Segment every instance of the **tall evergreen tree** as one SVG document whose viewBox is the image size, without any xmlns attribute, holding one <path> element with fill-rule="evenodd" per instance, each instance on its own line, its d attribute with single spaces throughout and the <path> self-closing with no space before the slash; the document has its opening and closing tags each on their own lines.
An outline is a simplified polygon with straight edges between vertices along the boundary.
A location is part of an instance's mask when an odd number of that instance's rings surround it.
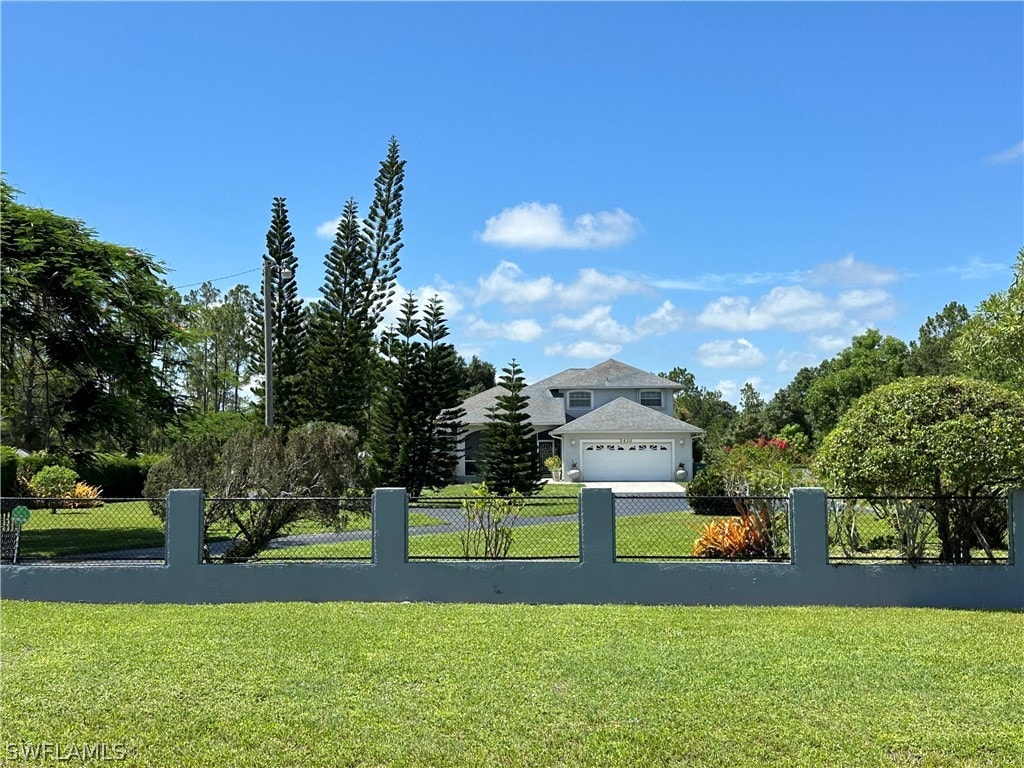
<svg viewBox="0 0 1024 768">
<path fill-rule="evenodd" d="M 538 444 L 529 421 L 527 410 L 528 399 L 522 394 L 525 384 L 521 369 L 514 358 L 508 367 L 504 368 L 499 383 L 507 392 L 498 397 L 496 404 L 489 412 L 482 440 L 484 480 L 491 490 L 499 495 L 507 495 L 515 491 L 527 495 L 535 494 L 542 488 L 542 468 Z"/>
<path fill-rule="evenodd" d="M 376 325 L 370 318 L 370 308 L 366 300 L 368 275 L 367 248 L 361 233 L 357 203 L 349 198 L 340 219 L 333 244 L 325 259 L 325 280 L 321 289 L 322 299 L 315 304 L 310 315 L 309 332 L 309 362 L 307 370 L 307 395 L 311 408 L 319 419 L 354 427 L 362 440 L 366 438 L 376 343 L 374 337 Z"/>
<path fill-rule="evenodd" d="M 302 396 L 302 376 L 305 365 L 306 339 L 306 314 L 298 294 L 296 275 L 298 261 L 294 253 L 295 242 L 291 230 L 284 197 L 274 197 L 271 222 L 266 238 L 267 252 L 264 258 L 273 264 L 269 285 L 262 285 L 252 318 L 253 340 L 253 369 L 259 371 L 264 371 L 264 297 L 268 297 L 271 304 L 271 335 L 273 351 L 273 400 L 275 424 L 288 429 L 304 422 L 307 415 Z M 253 389 L 262 407 L 264 402 L 265 389 L 261 386 Z"/>
<path fill-rule="evenodd" d="M 444 341 L 448 334 L 442 302 L 435 297 L 429 301 L 421 321 L 414 296 L 410 295 L 404 300 L 397 324 L 383 335 L 381 345 L 383 356 L 380 379 L 382 386 L 374 407 L 370 447 L 373 480 L 375 484 L 406 487 L 415 497 L 425 488 L 442 487 L 452 481 L 457 457 L 457 442 L 461 413 L 459 409 L 459 359 L 452 345 Z"/>
<path fill-rule="evenodd" d="M 363 226 L 363 235 L 366 245 L 368 268 L 365 299 L 370 312 L 370 318 L 375 328 L 380 323 L 386 310 L 392 302 L 399 270 L 399 254 L 403 246 L 401 237 L 404 228 L 402 214 L 405 161 L 399 158 L 399 144 L 393 135 L 390 140 L 386 158 L 381 162 L 379 172 L 375 182 L 375 196 Z"/>
<path fill-rule="evenodd" d="M 369 442 L 371 483 L 378 486 L 406 487 L 414 496 L 419 494 L 412 477 L 417 443 L 422 442 L 422 436 L 418 434 L 422 421 L 419 393 L 415 392 L 416 374 L 422 355 L 422 345 L 414 341 L 420 330 L 415 299 L 411 294 L 404 300 L 396 326 L 388 329 L 381 337 L 381 350 L 382 358 L 378 380 L 381 386 L 373 407 L 372 429 Z"/>
<path fill-rule="evenodd" d="M 337 229 L 334 244 L 325 259 L 325 282 L 321 289 L 323 297 L 314 308 L 310 324 L 310 350 L 306 390 L 316 416 L 351 426 L 366 440 L 370 432 L 371 406 L 380 388 L 376 335 L 385 313 L 393 301 L 402 245 L 403 220 L 401 215 L 405 160 L 400 160 L 398 142 L 392 137 L 375 182 L 375 195 L 366 219 L 359 223 L 357 205 L 352 198 L 346 204 Z"/>
<path fill-rule="evenodd" d="M 449 334 L 442 300 L 435 295 L 427 302 L 421 327 L 421 334 L 425 340 L 423 370 L 419 383 L 423 397 L 424 422 L 423 427 L 425 433 L 422 481 L 425 487 L 441 487 L 448 484 L 454 476 L 458 455 L 458 437 L 464 412 L 459 406 L 462 400 L 460 389 L 462 378 L 461 360 L 452 344 L 445 341 Z"/>
<path fill-rule="evenodd" d="M 255 296 L 247 287 L 239 284 L 224 294 L 207 281 L 197 290 L 192 291 L 185 297 L 188 311 L 189 341 L 185 349 L 184 382 L 185 393 L 192 409 L 202 413 L 241 410 L 241 389 L 248 384 L 250 372 L 249 363 L 251 356 L 251 334 L 247 332 Z"/>
</svg>

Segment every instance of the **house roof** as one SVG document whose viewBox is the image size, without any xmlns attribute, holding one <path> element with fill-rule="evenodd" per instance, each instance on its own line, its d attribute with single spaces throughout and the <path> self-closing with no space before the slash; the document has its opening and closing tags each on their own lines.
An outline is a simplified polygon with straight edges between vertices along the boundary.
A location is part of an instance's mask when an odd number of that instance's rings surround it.
<svg viewBox="0 0 1024 768">
<path fill-rule="evenodd" d="M 522 393 L 528 399 L 527 412 L 534 427 L 547 427 L 565 424 L 566 420 L 564 398 L 552 394 L 552 390 L 581 389 L 663 389 L 680 390 L 682 386 L 666 378 L 654 375 L 615 360 L 610 359 L 589 369 L 570 368 L 523 388 Z M 465 412 L 462 423 L 472 425 L 485 424 L 488 420 L 488 411 L 496 405 L 498 397 L 507 394 L 507 390 L 499 385 L 467 399 L 462 405 Z M 673 431 L 688 431 L 678 427 L 682 423 L 661 414 L 665 418 L 677 423 Z M 648 407 L 638 406 L 648 412 L 653 413 Z M 697 428 L 686 425 L 692 431 L 701 431 Z"/>
<path fill-rule="evenodd" d="M 621 397 L 551 431 L 551 435 L 564 435 L 578 433 L 616 433 L 627 432 L 660 433 L 704 433 L 702 429 L 625 398 Z"/>
<path fill-rule="evenodd" d="M 613 359 L 610 359 L 588 369 L 570 369 L 550 378 L 557 379 L 557 383 L 548 386 L 563 388 L 583 388 L 590 389 L 613 388 L 641 388 L 682 390 L 683 386 L 669 379 L 651 374 Z"/>
<path fill-rule="evenodd" d="M 522 395 L 528 399 L 526 410 L 530 417 L 530 422 L 535 426 L 548 426 L 564 424 L 566 418 L 563 399 L 553 397 L 550 392 L 551 387 L 543 381 L 523 388 Z M 489 410 L 496 406 L 498 398 L 509 393 L 504 387 L 499 385 L 469 398 L 462 404 L 465 414 L 462 421 L 467 424 L 483 424 L 487 422 Z"/>
</svg>

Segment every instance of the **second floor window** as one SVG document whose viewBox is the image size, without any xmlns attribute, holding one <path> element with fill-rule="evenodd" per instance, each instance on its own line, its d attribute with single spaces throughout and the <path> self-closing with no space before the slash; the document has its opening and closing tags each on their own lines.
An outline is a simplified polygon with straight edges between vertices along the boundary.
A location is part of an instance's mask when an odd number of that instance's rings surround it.
<svg viewBox="0 0 1024 768">
<path fill-rule="evenodd" d="M 662 391 L 641 391 L 639 398 L 640 404 L 648 407 L 661 408 L 663 403 L 662 398 Z"/>
<path fill-rule="evenodd" d="M 568 393 L 568 407 L 571 409 L 587 409 L 591 408 L 592 402 L 591 392 L 587 391 L 573 391 Z"/>
</svg>

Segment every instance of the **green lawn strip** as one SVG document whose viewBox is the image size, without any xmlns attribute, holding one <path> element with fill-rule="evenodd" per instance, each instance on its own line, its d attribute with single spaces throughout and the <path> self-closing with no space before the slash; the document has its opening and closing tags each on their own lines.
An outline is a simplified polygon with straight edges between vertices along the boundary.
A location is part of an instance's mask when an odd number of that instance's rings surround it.
<svg viewBox="0 0 1024 768">
<path fill-rule="evenodd" d="M 524 517 L 533 517 L 574 515 L 578 513 L 580 484 L 560 483 L 548 483 L 543 486 L 539 494 L 528 498 L 520 514 Z M 463 499 L 471 497 L 474 487 L 470 484 L 456 484 L 434 491 L 425 489 L 414 506 L 429 508 L 432 501 L 439 500 L 438 506 L 461 509 L 459 502 Z"/>
<path fill-rule="evenodd" d="M 1024 613 L 905 609 L 745 608 L 396 604 L 268 604 L 212 606 L 105 606 L 5 602 L 2 606 L 3 656 L 0 720 L 4 744 L 101 742 L 128 746 L 127 766 L 545 766 L 996 766 L 1019 766 L 1023 748 Z"/>
<path fill-rule="evenodd" d="M 617 518 L 616 524 L 616 548 L 618 557 L 658 557 L 675 558 L 692 556 L 694 543 L 704 526 L 713 519 L 682 512 L 668 512 Z M 509 558 L 579 557 L 579 535 L 577 521 L 562 523 L 548 523 L 514 528 Z M 409 558 L 445 558 L 460 559 L 464 557 L 460 533 L 455 532 L 411 535 L 409 541 Z M 333 542 L 285 548 L 273 551 L 273 558 L 327 557 L 340 559 L 370 556 L 369 542 Z"/>
<path fill-rule="evenodd" d="M 163 521 L 154 515 L 145 501 L 130 501 L 106 503 L 98 507 L 70 510 L 60 510 L 55 514 L 47 509 L 32 510 L 30 518 L 22 529 L 18 556 L 25 558 L 48 558 L 125 549 L 162 547 L 164 543 Z"/>
</svg>

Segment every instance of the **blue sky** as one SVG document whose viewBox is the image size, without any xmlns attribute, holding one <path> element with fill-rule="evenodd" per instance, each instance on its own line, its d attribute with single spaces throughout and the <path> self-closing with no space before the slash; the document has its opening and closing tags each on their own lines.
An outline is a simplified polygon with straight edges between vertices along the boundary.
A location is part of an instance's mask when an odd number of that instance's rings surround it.
<svg viewBox="0 0 1024 768">
<path fill-rule="evenodd" d="M 682 365 L 730 398 L 749 380 L 768 398 L 802 367 L 831 356 L 869 326 L 910 341 L 923 321 L 954 299 L 972 308 L 989 293 L 1006 288 L 1024 233 L 1024 7 L 1019 3 L 562 3 L 221 3 L 2 3 L 2 168 L 25 202 L 85 220 L 105 240 L 141 247 L 166 263 L 175 287 L 252 270 L 217 286 L 246 282 L 256 289 L 273 196 L 286 196 L 297 244 L 300 293 L 317 297 L 331 225 L 350 196 L 367 212 L 377 167 L 393 134 L 407 163 L 401 286 L 421 297 L 437 291 L 446 301 L 453 340 L 463 355 L 477 354 L 501 368 L 515 356 L 531 380 L 612 357 L 655 373 Z"/>
</svg>

